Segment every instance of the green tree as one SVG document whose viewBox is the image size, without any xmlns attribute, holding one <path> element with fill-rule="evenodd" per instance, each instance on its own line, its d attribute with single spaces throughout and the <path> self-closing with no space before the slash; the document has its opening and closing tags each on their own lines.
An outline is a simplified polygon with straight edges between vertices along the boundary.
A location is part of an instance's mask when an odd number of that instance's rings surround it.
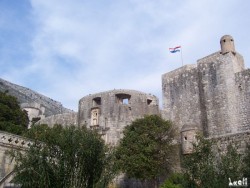
<svg viewBox="0 0 250 188">
<path fill-rule="evenodd" d="M 185 178 L 183 174 L 179 173 L 173 173 L 160 187 L 161 188 L 181 188 L 185 187 L 182 185 L 185 185 Z"/>
<path fill-rule="evenodd" d="M 117 162 L 119 169 L 129 177 L 144 180 L 155 180 L 155 184 L 157 184 L 157 178 L 162 175 L 170 171 L 174 161 L 173 157 L 176 153 L 176 146 L 174 143 L 175 131 L 173 126 L 171 122 L 163 120 L 162 118 L 156 115 L 150 115 L 143 118 L 135 120 L 132 124 L 126 127 L 124 131 L 124 136 L 119 145 L 116 154 L 117 158 Z"/>
<path fill-rule="evenodd" d="M 22 187 L 61 188 L 69 188 L 84 187 L 88 188 L 105 186 L 110 179 L 107 179 L 105 171 L 107 168 L 107 159 L 110 158 L 103 141 L 97 133 L 85 128 L 77 128 L 72 126 L 64 128 L 62 126 L 56 125 L 52 128 L 44 125 L 32 127 L 26 134 L 26 136 L 33 139 L 34 141 L 27 152 L 23 153 L 16 151 L 12 151 L 11 155 L 15 157 L 16 164 L 14 170 L 16 174 L 14 181 L 16 183 L 20 183 Z"/>
<path fill-rule="evenodd" d="M 10 132 L 14 134 L 22 134 L 26 129 L 28 125 L 29 121 L 27 113 L 24 111 L 22 111 L 16 98 L 7 94 L 7 92 L 0 92 L 0 130 Z"/>
<path fill-rule="evenodd" d="M 104 161 L 104 167 L 102 171 L 101 177 L 95 186 L 95 188 L 99 188 L 112 187 L 110 183 L 114 183 L 115 186 L 116 182 L 112 182 L 116 176 L 118 172 L 118 171 L 116 163 L 115 152 L 115 148 L 111 147 L 105 147 L 107 148 Z"/>
<path fill-rule="evenodd" d="M 239 153 L 237 150 L 237 146 L 232 146 L 234 145 L 230 144 L 227 146 L 227 150 L 226 153 L 224 153 L 220 154 L 220 159 L 218 162 L 218 178 L 226 188 L 225 184 L 226 185 L 228 185 L 229 179 L 230 177 L 231 179 L 232 180 L 239 180 L 243 178 L 243 172 L 245 167 L 244 162 L 244 154 Z"/>
<path fill-rule="evenodd" d="M 228 178 L 231 178 L 233 180 L 242 179 L 243 171 L 243 155 L 238 153 L 236 147 L 229 144 L 225 153 L 219 150 L 215 142 L 215 141 L 198 136 L 197 138 L 198 142 L 194 144 L 194 153 L 190 154 L 183 157 L 183 162 L 182 164 L 185 170 L 185 175 L 187 178 L 186 185 L 183 187 L 190 187 L 190 188 L 194 187 L 211 188 L 211 187 L 215 188 L 219 188 L 228 187 L 229 182 Z"/>
<path fill-rule="evenodd" d="M 246 177 L 250 178 L 250 145 L 248 145 L 246 149 L 246 154 L 244 158 L 244 177 Z"/>
<path fill-rule="evenodd" d="M 212 148 L 213 142 L 202 137 L 198 137 L 197 140 L 198 140 L 198 144 L 194 144 L 194 152 L 188 155 L 184 156 L 183 166 L 190 179 L 189 185 L 187 186 L 191 187 L 195 186 L 195 184 L 203 186 L 204 188 L 208 187 L 209 188 L 213 187 L 214 183 L 217 179 L 215 171 L 215 166 L 214 164 L 215 160 L 215 156 L 213 152 L 212 153 Z M 217 182 L 214 184 L 218 184 Z"/>
</svg>

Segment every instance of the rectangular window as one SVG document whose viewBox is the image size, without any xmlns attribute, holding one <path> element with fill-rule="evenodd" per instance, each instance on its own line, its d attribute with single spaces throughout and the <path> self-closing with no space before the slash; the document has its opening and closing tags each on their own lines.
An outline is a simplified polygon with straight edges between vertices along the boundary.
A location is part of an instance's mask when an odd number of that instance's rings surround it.
<svg viewBox="0 0 250 188">
<path fill-rule="evenodd" d="M 95 97 L 97 98 L 93 98 L 92 102 L 93 100 L 93 106 L 101 105 L 101 97 Z"/>
<path fill-rule="evenodd" d="M 116 94 L 116 99 L 117 103 L 122 104 L 124 104 L 128 105 L 130 101 L 131 95 L 127 94 Z"/>
</svg>

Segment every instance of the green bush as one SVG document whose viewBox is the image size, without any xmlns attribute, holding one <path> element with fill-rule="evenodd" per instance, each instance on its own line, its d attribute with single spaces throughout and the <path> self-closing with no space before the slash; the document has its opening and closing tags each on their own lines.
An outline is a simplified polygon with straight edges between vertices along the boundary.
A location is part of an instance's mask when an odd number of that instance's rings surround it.
<svg viewBox="0 0 250 188">
<path fill-rule="evenodd" d="M 161 188 L 183 188 L 183 187 L 185 184 L 185 178 L 183 174 L 179 173 L 175 173 L 171 175 L 160 187 Z"/>
<path fill-rule="evenodd" d="M 219 188 L 224 188 L 228 187 L 228 178 L 235 179 L 242 179 L 244 170 L 244 161 L 243 163 L 244 156 L 237 152 L 237 147 L 229 144 L 225 153 L 221 152 L 216 145 L 215 141 L 209 139 L 205 139 L 201 137 L 198 137 L 198 143 L 194 145 L 194 152 L 190 154 L 183 157 L 183 163 L 182 163 L 189 185 L 186 187 Z"/>
<path fill-rule="evenodd" d="M 172 166 L 175 162 L 177 149 L 172 143 L 174 142 L 175 132 L 176 134 L 173 124 L 169 121 L 165 121 L 160 117 L 156 115 L 148 115 L 143 118 L 135 120 L 129 126 L 125 127 L 124 132 L 124 137 L 120 140 L 120 144 L 117 149 L 116 156 L 119 169 L 129 177 L 142 180 L 154 180 L 157 185 L 157 178 L 164 174 L 168 173 L 172 170 Z"/>
<path fill-rule="evenodd" d="M 64 128 L 59 125 L 55 125 L 52 129 L 45 125 L 41 125 L 39 126 L 35 126 L 26 132 L 26 136 L 33 139 L 33 142 L 29 149 L 25 153 L 15 150 L 10 153 L 15 159 L 16 163 L 14 170 L 15 174 L 14 182 L 22 185 L 22 187 L 51 188 L 86 187 L 86 188 L 101 187 L 106 187 L 111 179 L 112 179 L 109 164 L 112 159 L 111 155 L 112 153 L 105 147 L 104 142 L 101 138 L 100 135 L 93 131 L 86 128 L 79 128 L 72 126 Z"/>
</svg>

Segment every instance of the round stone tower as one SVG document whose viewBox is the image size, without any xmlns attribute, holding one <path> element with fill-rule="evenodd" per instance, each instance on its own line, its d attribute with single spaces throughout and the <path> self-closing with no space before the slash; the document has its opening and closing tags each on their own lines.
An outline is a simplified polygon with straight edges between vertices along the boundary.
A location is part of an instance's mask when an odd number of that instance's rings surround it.
<svg viewBox="0 0 250 188">
<path fill-rule="evenodd" d="M 228 35 L 224 35 L 220 40 L 221 49 L 221 53 L 224 54 L 225 54 L 230 52 L 235 53 L 234 38 L 233 40 L 232 36 Z"/>
<path fill-rule="evenodd" d="M 103 138 L 107 144 L 116 145 L 119 140 L 123 136 L 122 134 L 124 127 L 128 125 L 133 121 L 146 115 L 155 114 L 159 114 L 158 100 L 156 96 L 133 90 L 118 89 L 120 90 L 114 90 L 93 94 L 83 97 L 79 102 L 78 120 L 79 126 L 86 126 L 92 129 L 96 129 L 102 134 Z"/>
<path fill-rule="evenodd" d="M 27 111 L 27 112 L 29 119 L 29 123 L 28 128 L 30 128 L 32 124 L 33 119 L 36 118 L 42 119 L 46 117 L 44 116 L 45 108 L 46 107 L 40 106 L 42 105 L 35 102 L 31 102 L 29 103 L 22 103 L 21 105 L 21 109 Z"/>
</svg>

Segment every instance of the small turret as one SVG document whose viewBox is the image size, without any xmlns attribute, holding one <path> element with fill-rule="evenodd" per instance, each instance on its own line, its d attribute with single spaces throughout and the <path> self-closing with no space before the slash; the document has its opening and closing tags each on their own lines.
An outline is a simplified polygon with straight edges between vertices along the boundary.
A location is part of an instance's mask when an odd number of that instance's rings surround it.
<svg viewBox="0 0 250 188">
<path fill-rule="evenodd" d="M 233 40 L 232 36 L 228 35 L 224 35 L 220 40 L 221 49 L 221 53 L 224 55 L 225 54 L 231 52 L 234 54 L 237 52 L 235 52 L 234 39 Z"/>
<path fill-rule="evenodd" d="M 194 125 L 186 125 L 188 124 L 184 125 L 183 126 L 181 130 L 181 138 L 182 150 L 182 154 L 189 154 L 193 152 L 193 145 L 198 142 L 197 141 L 196 136 L 199 131 L 198 127 Z"/>
<path fill-rule="evenodd" d="M 33 122 L 33 119 L 36 118 L 43 119 L 45 116 L 44 117 L 45 107 L 41 106 L 42 105 L 35 102 L 31 102 L 29 103 L 22 103 L 21 105 L 21 109 L 27 111 L 27 112 L 29 119 L 29 123 L 28 128 L 30 128 Z"/>
</svg>

